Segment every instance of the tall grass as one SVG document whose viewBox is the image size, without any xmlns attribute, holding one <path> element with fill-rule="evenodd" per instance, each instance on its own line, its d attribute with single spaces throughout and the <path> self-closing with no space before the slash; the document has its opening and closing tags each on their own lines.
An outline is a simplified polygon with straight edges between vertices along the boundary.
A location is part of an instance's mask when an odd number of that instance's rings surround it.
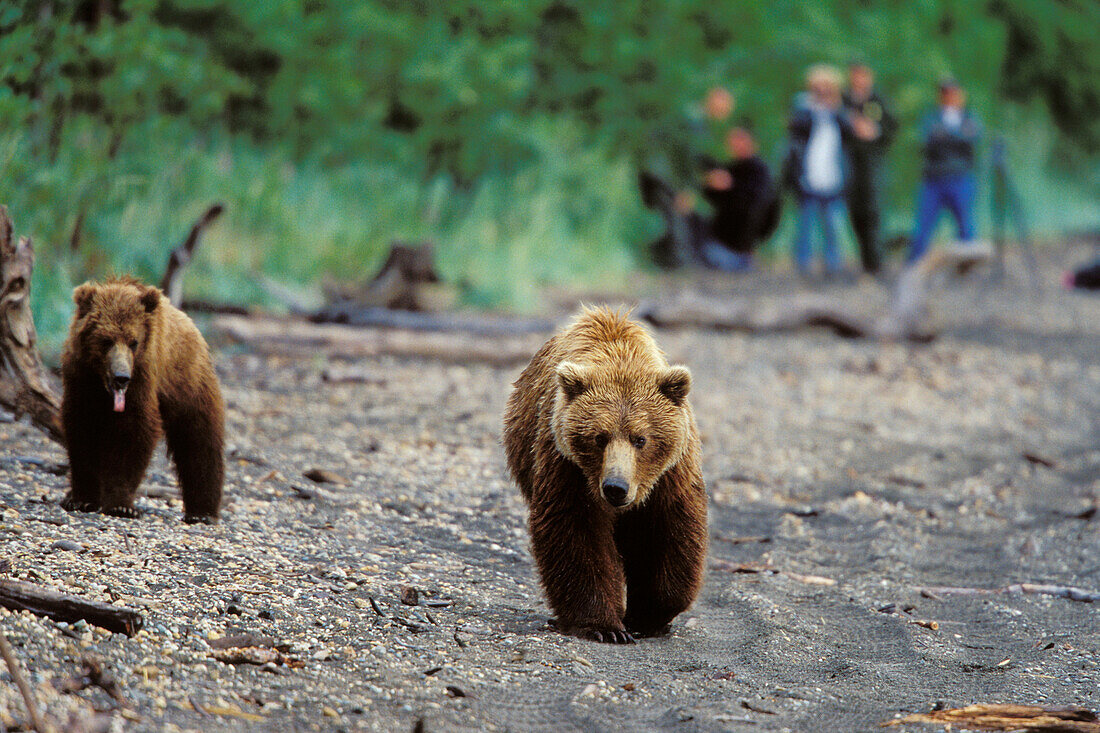
<svg viewBox="0 0 1100 733">
<path fill-rule="evenodd" d="M 442 176 L 426 179 L 398 164 L 361 160 L 338 166 L 311 159 L 294 161 L 290 153 L 224 135 L 202 140 L 165 126 L 136 131 L 112 161 L 92 159 L 78 133 L 62 147 L 56 162 L 44 164 L 25 133 L 0 136 L 0 202 L 8 205 L 19 233 L 33 236 L 38 254 L 33 301 L 42 347 L 48 358 L 56 356 L 72 311 L 70 288 L 85 279 L 124 271 L 156 283 L 171 251 L 205 207 L 216 200 L 227 204 L 227 213 L 210 229 L 185 278 L 188 296 L 226 302 L 275 306 L 262 285 L 263 277 L 306 290 L 325 277 L 354 281 L 370 276 L 395 240 L 433 240 L 442 277 L 458 286 L 465 304 L 528 311 L 537 308 L 536 294 L 545 284 L 593 285 L 624 277 L 639 264 L 638 246 L 653 230 L 635 195 L 635 171 L 625 159 L 611 157 L 597 147 L 585 146 L 566 124 L 530 130 L 540 163 L 490 173 L 465 188 Z M 69 240 L 81 208 L 86 211 L 79 248 L 70 252 Z"/>
</svg>

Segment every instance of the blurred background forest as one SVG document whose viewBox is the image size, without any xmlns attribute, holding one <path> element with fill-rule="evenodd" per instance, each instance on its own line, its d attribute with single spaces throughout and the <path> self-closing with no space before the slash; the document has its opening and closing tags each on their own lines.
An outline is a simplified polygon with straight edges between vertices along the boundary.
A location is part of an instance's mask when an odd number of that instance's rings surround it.
<svg viewBox="0 0 1100 733">
<path fill-rule="evenodd" d="M 1036 231 L 1050 235 L 1100 224 L 1100 54 L 1095 53 L 1100 6 L 1096 0 L 914 0 L 903 2 L 767 0 L 734 2 L 616 0 L 511 2 L 140 0 L 5 0 L 0 6 L 0 201 L 9 205 L 20 233 L 33 235 L 39 253 L 34 302 L 43 340 L 57 344 L 71 312 L 71 285 L 114 270 L 158 280 L 169 252 L 209 203 L 225 202 L 229 212 L 209 233 L 188 275 L 188 294 L 223 302 L 264 303 L 260 276 L 299 287 L 329 275 L 354 280 L 371 274 L 394 239 L 432 239 L 444 278 L 459 284 L 466 304 L 529 309 L 541 284 L 617 282 L 646 263 L 643 248 L 662 226 L 638 201 L 635 176 L 655 130 L 674 127 L 712 85 L 726 85 L 737 99 L 736 116 L 754 120 L 766 159 L 779 164 L 786 114 L 807 64 L 863 57 L 879 72 L 879 85 L 896 107 L 903 127 L 889 157 L 886 231 L 908 231 L 918 170 L 915 121 L 934 101 L 934 80 L 949 72 L 961 80 L 990 131 L 1006 135 L 1011 166 Z M 780 232 L 769 248 L 786 253 L 789 239 Z"/>
</svg>

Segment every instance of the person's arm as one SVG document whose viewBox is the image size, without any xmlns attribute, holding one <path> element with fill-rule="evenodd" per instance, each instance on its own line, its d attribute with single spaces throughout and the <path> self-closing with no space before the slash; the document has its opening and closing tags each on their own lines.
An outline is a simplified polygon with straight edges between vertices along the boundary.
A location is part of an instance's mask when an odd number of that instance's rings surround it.
<svg viewBox="0 0 1100 733">
<path fill-rule="evenodd" d="M 848 146 L 859 137 L 853 123 L 853 118 L 847 109 L 841 108 L 836 112 L 834 116 L 837 122 L 843 145 Z"/>
<path fill-rule="evenodd" d="M 898 123 L 887 102 L 880 97 L 876 95 L 877 101 L 881 111 L 881 118 L 879 121 L 879 143 L 883 149 L 892 143 L 898 128 Z"/>
<path fill-rule="evenodd" d="M 732 183 L 732 177 L 729 171 L 724 168 L 714 168 L 708 172 L 704 178 L 702 190 L 702 194 L 705 200 L 709 202 L 712 206 L 718 206 L 721 201 L 727 196 Z"/>
<path fill-rule="evenodd" d="M 964 117 L 964 122 L 959 131 L 959 136 L 970 144 L 975 146 L 980 141 L 983 131 L 983 127 L 979 118 L 967 111 Z"/>
<path fill-rule="evenodd" d="M 926 154 L 931 153 L 936 145 L 941 144 L 945 140 L 946 127 L 943 123 L 938 112 L 929 112 L 923 119 L 921 126 L 921 146 Z"/>
<path fill-rule="evenodd" d="M 964 113 L 962 124 L 956 127 L 941 126 L 944 128 L 937 144 L 949 155 L 974 161 L 976 157 L 976 148 L 981 136 L 981 125 L 979 121 L 968 113 Z"/>
</svg>

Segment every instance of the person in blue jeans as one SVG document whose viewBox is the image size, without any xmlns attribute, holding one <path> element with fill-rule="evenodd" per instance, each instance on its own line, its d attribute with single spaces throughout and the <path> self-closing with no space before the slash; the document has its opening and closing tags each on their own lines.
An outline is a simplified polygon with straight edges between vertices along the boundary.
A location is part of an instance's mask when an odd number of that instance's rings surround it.
<svg viewBox="0 0 1100 733">
<path fill-rule="evenodd" d="M 948 210 L 956 221 L 959 241 L 969 242 L 974 239 L 974 205 L 976 193 L 975 167 L 976 161 L 976 150 L 982 135 L 982 125 L 965 105 L 966 94 L 955 80 L 948 78 L 939 83 L 939 108 L 927 115 L 922 125 L 922 149 L 924 161 L 921 185 L 918 195 L 916 227 L 907 261 L 913 264 L 926 253 L 940 215 L 944 209 Z"/>
<path fill-rule="evenodd" d="M 842 107 L 840 72 L 831 66 L 818 65 L 811 68 L 806 76 L 808 93 L 797 99 L 788 126 L 790 141 L 783 177 L 784 183 L 796 190 L 799 206 L 799 216 L 794 248 L 796 266 L 802 275 L 809 275 L 812 267 L 812 230 L 815 222 L 820 222 L 822 231 L 824 268 L 827 275 L 837 275 L 843 270 L 837 234 L 844 213 L 844 196 L 848 169 L 847 152 L 855 133 Z"/>
</svg>

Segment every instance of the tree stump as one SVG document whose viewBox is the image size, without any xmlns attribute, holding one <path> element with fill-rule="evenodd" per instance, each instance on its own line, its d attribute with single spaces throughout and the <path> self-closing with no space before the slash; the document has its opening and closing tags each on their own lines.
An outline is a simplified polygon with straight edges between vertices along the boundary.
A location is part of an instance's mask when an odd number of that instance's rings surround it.
<svg viewBox="0 0 1100 733">
<path fill-rule="evenodd" d="M 51 385 L 36 348 L 37 336 L 30 304 L 30 289 L 34 263 L 34 250 L 31 242 L 26 236 L 13 243 L 13 226 L 6 207 L 0 205 L 0 405 L 20 417 L 25 414 L 29 416 L 32 423 L 57 442 L 64 443 L 60 422 L 60 398 Z"/>
<path fill-rule="evenodd" d="M 433 301 L 433 286 L 437 287 L 441 280 L 435 265 L 434 248 L 430 242 L 415 244 L 394 242 L 380 270 L 366 283 L 355 286 L 330 286 L 327 293 L 330 304 L 311 317 L 316 322 L 352 322 L 356 314 L 365 311 L 383 309 L 398 311 L 420 312 L 437 310 Z"/>
</svg>

